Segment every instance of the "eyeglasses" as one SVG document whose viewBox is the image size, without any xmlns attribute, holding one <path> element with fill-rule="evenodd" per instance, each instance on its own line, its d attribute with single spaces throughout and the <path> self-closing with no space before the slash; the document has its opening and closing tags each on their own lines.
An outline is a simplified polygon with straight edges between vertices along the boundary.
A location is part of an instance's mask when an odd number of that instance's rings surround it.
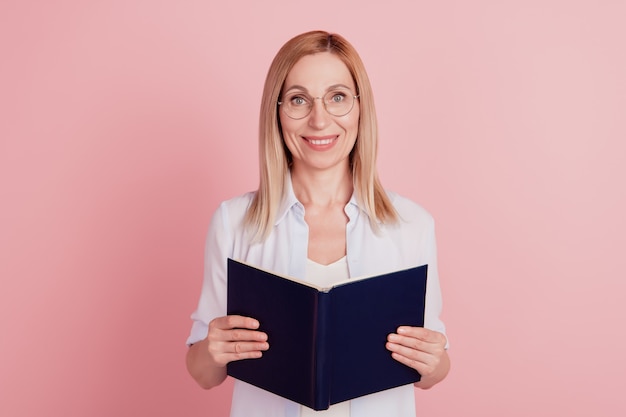
<svg viewBox="0 0 626 417">
<path fill-rule="evenodd" d="M 314 100 L 319 99 L 321 100 L 326 111 L 330 114 L 338 117 L 347 115 L 351 111 L 354 106 L 355 99 L 359 97 L 358 95 L 352 95 L 351 91 L 342 89 L 328 91 L 323 97 L 313 97 L 301 92 L 295 92 L 287 94 L 282 101 L 278 101 L 278 105 L 282 108 L 285 114 L 290 118 L 298 120 L 306 117 L 310 114 L 313 107 Z"/>
</svg>

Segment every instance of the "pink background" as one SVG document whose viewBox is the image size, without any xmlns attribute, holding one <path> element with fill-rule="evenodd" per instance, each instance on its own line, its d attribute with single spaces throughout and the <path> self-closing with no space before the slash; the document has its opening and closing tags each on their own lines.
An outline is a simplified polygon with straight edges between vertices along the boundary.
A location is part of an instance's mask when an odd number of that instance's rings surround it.
<svg viewBox="0 0 626 417">
<path fill-rule="evenodd" d="M 422 203 L 437 219 L 442 283 L 453 365 L 449 378 L 431 391 L 416 393 L 420 416 L 625 416 L 626 341 L 623 335 L 626 258 L 626 122 L 626 3 L 622 1 L 329 1 L 93 1 L 54 1 L 3 1 L 0 7 L 0 416 L 227 416 L 232 380 L 212 391 L 202 391 L 188 376 L 184 367 L 185 341 L 200 289 L 203 243 L 210 215 L 221 200 L 254 188 L 257 184 L 256 133 L 262 83 L 273 55 L 289 37 L 317 27 L 344 34 L 362 53 L 376 94 L 381 130 L 380 172 L 385 185 Z"/>
</svg>

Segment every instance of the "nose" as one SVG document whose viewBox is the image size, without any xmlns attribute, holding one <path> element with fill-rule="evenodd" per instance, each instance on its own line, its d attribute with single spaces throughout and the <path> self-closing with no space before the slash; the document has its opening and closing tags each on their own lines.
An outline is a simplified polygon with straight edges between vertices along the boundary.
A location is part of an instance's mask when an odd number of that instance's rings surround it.
<svg viewBox="0 0 626 417">
<path fill-rule="evenodd" d="M 313 100 L 312 107 L 308 122 L 310 126 L 319 130 L 323 129 L 329 125 L 331 116 L 326 110 L 323 102 L 323 98 L 317 97 Z"/>
</svg>

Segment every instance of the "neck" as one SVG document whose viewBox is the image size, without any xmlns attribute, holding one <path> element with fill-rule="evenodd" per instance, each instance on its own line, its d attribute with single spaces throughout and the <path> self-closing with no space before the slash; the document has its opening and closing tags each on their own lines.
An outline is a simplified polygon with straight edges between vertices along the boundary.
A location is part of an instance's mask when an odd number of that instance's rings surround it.
<svg viewBox="0 0 626 417">
<path fill-rule="evenodd" d="M 291 171 L 291 175 L 294 193 L 300 202 L 305 205 L 318 205 L 323 206 L 336 204 L 338 203 L 344 205 L 350 200 L 353 192 L 353 183 L 352 174 L 347 166 L 340 165 L 335 168 L 316 171 L 305 171 L 294 165 Z"/>
</svg>

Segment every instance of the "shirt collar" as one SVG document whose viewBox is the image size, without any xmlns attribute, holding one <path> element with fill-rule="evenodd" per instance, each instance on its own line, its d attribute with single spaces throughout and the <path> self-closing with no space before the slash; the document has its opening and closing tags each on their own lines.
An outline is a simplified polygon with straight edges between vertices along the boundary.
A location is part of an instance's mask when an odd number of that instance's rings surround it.
<svg viewBox="0 0 626 417">
<path fill-rule="evenodd" d="M 286 175 L 285 182 L 285 189 L 284 196 L 278 210 L 274 225 L 278 225 L 286 216 L 289 211 L 293 209 L 296 210 L 301 210 L 303 216 L 304 214 L 304 208 L 295 195 L 291 178 L 291 174 L 290 172 Z M 351 197 L 346 206 L 346 212 L 350 218 L 361 211 L 358 201 L 354 192 Z"/>
<path fill-rule="evenodd" d="M 293 191 L 291 176 L 290 172 L 288 172 L 284 181 L 284 188 L 285 192 L 277 213 L 276 220 L 274 225 L 278 225 L 285 217 L 292 207 L 297 206 L 301 207 L 302 211 L 304 211 L 302 204 L 298 200 L 295 195 Z"/>
</svg>

